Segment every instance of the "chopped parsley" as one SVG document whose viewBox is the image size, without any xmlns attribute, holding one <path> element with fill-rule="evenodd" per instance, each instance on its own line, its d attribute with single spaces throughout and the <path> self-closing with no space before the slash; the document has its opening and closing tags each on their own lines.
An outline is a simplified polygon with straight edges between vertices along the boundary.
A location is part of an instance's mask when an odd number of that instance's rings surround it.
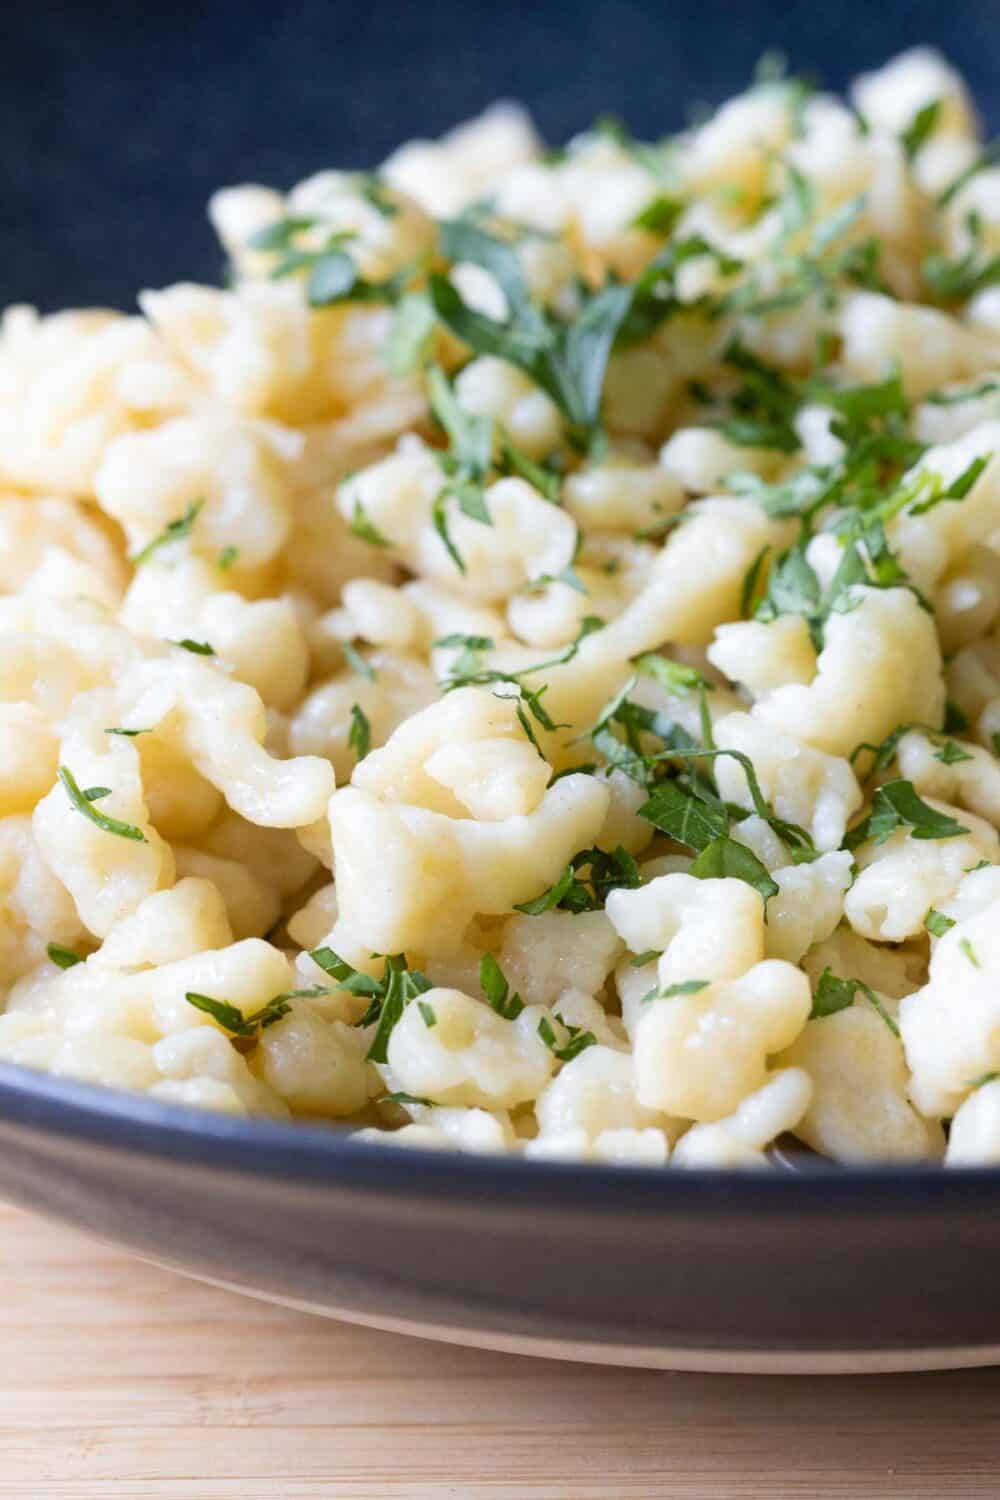
<svg viewBox="0 0 1000 1500">
<path fill-rule="evenodd" d="M 405 268 L 381 282 L 371 282 L 361 275 L 347 247 L 354 237 L 353 233 L 325 229 L 321 220 L 306 215 L 282 219 L 253 234 L 247 242 L 249 248 L 278 256 L 270 270 L 271 279 L 280 279 L 301 273 L 305 274 L 307 298 L 311 307 L 325 307 L 349 301 L 397 302 L 412 273 L 412 268 Z M 376 189 L 361 187 L 362 196 L 372 203 Z M 396 206 L 383 197 L 382 201 L 395 213 Z"/>
<path fill-rule="evenodd" d="M 931 252 L 923 262 L 922 271 L 924 281 L 935 300 L 946 304 L 963 303 L 984 289 L 1000 285 L 1000 254 L 989 254 L 983 247 L 983 227 L 980 215 L 973 210 L 966 217 L 965 223 L 971 243 L 965 253 L 951 261 L 939 251 Z"/>
<path fill-rule="evenodd" d="M 229 1001 L 191 991 L 185 992 L 185 999 L 192 1007 L 210 1016 L 230 1037 L 240 1050 L 247 1050 L 259 1040 L 261 1032 L 287 1015 L 291 1009 L 291 1001 L 297 997 L 324 993 L 318 987 L 305 990 L 292 991 L 272 997 L 263 1007 L 247 1015 Z"/>
<path fill-rule="evenodd" d="M 924 401 L 931 404 L 947 407 L 981 399 L 987 396 L 1000 393 L 1000 380 L 986 379 L 973 386 L 969 386 L 950 391 L 942 390 L 933 391 L 924 396 Z"/>
<path fill-rule="evenodd" d="M 72 950 L 51 942 L 46 945 L 46 952 L 49 959 L 61 969 L 65 970 L 76 966 L 84 962 L 83 957 Z"/>
<path fill-rule="evenodd" d="M 561 1044 L 548 1018 L 543 1016 L 538 1023 L 537 1032 L 547 1047 L 559 1061 L 570 1062 L 591 1046 L 596 1044 L 597 1040 L 593 1032 L 567 1024 L 557 1012 L 555 1018 L 567 1033 L 567 1041 Z"/>
<path fill-rule="evenodd" d="M 844 979 L 836 976 L 828 965 L 823 971 L 816 986 L 810 1018 L 815 1019 L 827 1017 L 851 1006 L 860 991 L 896 1038 L 901 1035 L 897 1024 L 873 989 L 859 979 Z"/>
<path fill-rule="evenodd" d="M 967 938 L 961 938 L 958 945 L 960 950 L 969 962 L 976 968 L 982 968 L 979 959 L 969 939 Z"/>
<path fill-rule="evenodd" d="M 932 936 L 940 938 L 955 925 L 955 919 L 931 907 L 925 915 L 923 926 Z"/>
<path fill-rule="evenodd" d="M 381 548 L 387 547 L 392 544 L 381 532 L 369 518 L 360 499 L 355 496 L 349 527 L 351 534 L 370 545 Z"/>
<path fill-rule="evenodd" d="M 345 640 L 340 643 L 343 654 L 352 671 L 370 681 L 375 681 L 377 675 L 375 669 L 370 663 L 350 642 Z"/>
<path fill-rule="evenodd" d="M 909 828 L 911 837 L 922 840 L 938 840 L 956 837 L 970 831 L 950 816 L 928 806 L 918 795 L 910 781 L 899 779 L 882 784 L 876 791 L 869 815 L 846 835 L 843 848 L 852 850 L 869 841 L 876 845 L 882 844 L 900 828 Z"/>
<path fill-rule="evenodd" d="M 504 293 L 508 317 L 500 321 L 469 307 L 447 275 L 431 273 L 428 290 L 439 320 L 478 354 L 493 355 L 523 370 L 555 402 L 564 416 L 571 443 L 585 450 L 597 437 L 605 374 L 612 347 L 645 339 L 681 305 L 674 293 L 674 279 L 681 264 L 696 255 L 716 255 L 724 265 L 735 266 L 700 237 L 668 244 L 631 286 L 610 281 L 595 291 L 579 287 L 579 313 L 568 323 L 534 303 L 514 243 L 489 233 L 466 217 L 439 224 L 442 253 L 451 261 L 476 264 L 491 274 Z"/>
<path fill-rule="evenodd" d="M 637 888 L 642 881 L 635 858 L 620 845 L 610 853 L 595 847 L 580 852 L 567 865 L 556 882 L 534 900 L 516 905 L 515 909 L 527 915 L 535 916 L 556 909 L 577 913 L 604 909 L 609 891 L 618 888 Z"/>
<path fill-rule="evenodd" d="M 939 123 L 942 110 L 942 100 L 934 99 L 918 109 L 907 126 L 900 134 L 900 143 L 908 160 L 912 163 L 928 139 L 933 135 Z"/>
<path fill-rule="evenodd" d="M 532 744 L 542 753 L 531 720 L 547 732 L 553 732 L 569 726 L 554 722 L 542 701 L 548 685 L 532 688 L 526 679 L 550 668 L 562 665 L 574 658 L 586 638 L 604 625 L 604 621 L 597 616 L 585 616 L 580 622 L 577 637 L 556 655 L 515 672 L 507 672 L 482 666 L 479 651 L 487 647 L 466 650 L 456 659 L 442 685 L 445 692 L 462 686 L 473 685 L 479 686 L 507 684 L 517 689 L 519 695 L 518 718 Z M 437 645 L 488 639 L 460 636 L 442 638 Z"/>
<path fill-rule="evenodd" d="M 952 739 L 945 739 L 939 748 L 935 753 L 934 758 L 946 765 L 951 765 L 959 763 L 972 761 L 974 758 L 969 752 L 965 750 Z"/>
<path fill-rule="evenodd" d="M 183 638 L 169 642 L 193 654 L 204 656 L 213 656 L 217 655 L 210 643 L 187 638 Z"/>
<path fill-rule="evenodd" d="M 888 768 L 897 757 L 899 741 L 911 730 L 918 730 L 937 747 L 933 757 L 947 766 L 975 759 L 969 751 L 942 731 L 923 724 L 907 722 L 896 726 L 884 740 L 878 744 L 863 742 L 856 746 L 849 756 L 850 763 L 854 766 L 862 754 L 871 754 L 872 760 L 863 779 L 868 780 L 876 774 Z M 967 728 L 967 723 L 961 727 Z"/>
<path fill-rule="evenodd" d="M 433 987 L 424 974 L 409 968 L 405 954 L 386 956 L 383 978 L 378 980 L 355 969 L 330 948 L 321 947 L 310 952 L 310 956 L 317 965 L 337 981 L 339 990 L 369 998 L 368 1008 L 356 1024 L 360 1027 L 376 1026 L 366 1057 L 370 1061 L 384 1063 L 388 1061 L 388 1043 L 392 1032 L 408 1005 Z M 421 1009 L 422 1020 L 429 1026 L 436 1023 L 436 1014 L 432 1023 Z"/>
<path fill-rule="evenodd" d="M 514 1021 L 524 1008 L 524 1004 L 519 994 L 511 993 L 509 984 L 494 956 L 487 953 L 481 960 L 480 969 L 480 985 L 487 1002 L 498 1015 L 507 1020 Z"/>
<path fill-rule="evenodd" d="M 371 745 L 371 729 L 370 722 L 364 712 L 356 702 L 351 707 L 351 722 L 348 737 L 348 747 L 353 750 L 358 762 L 364 759 L 369 752 Z"/>
<path fill-rule="evenodd" d="M 653 1001 L 670 999 L 698 993 L 709 987 L 711 981 L 702 979 L 693 979 L 673 983 L 663 988 L 655 987 L 642 996 L 640 1003 L 644 1005 Z"/>
<path fill-rule="evenodd" d="M 643 230 L 657 236 L 666 237 L 670 235 L 683 211 L 685 206 L 682 200 L 661 193 L 656 195 L 632 220 L 631 228 Z"/>
<path fill-rule="evenodd" d="M 110 788 L 97 787 L 81 790 L 71 771 L 63 765 L 58 771 L 58 777 L 73 808 L 104 832 L 136 842 L 147 843 L 146 837 L 140 828 L 107 815 L 93 806 L 94 802 L 110 794 Z"/>
<path fill-rule="evenodd" d="M 412 292 L 404 295 L 396 305 L 388 337 L 382 353 L 383 362 L 390 373 L 397 376 L 410 375 L 424 363 L 431 349 L 437 316 L 425 292 Z"/>
<path fill-rule="evenodd" d="M 728 836 L 720 836 L 705 846 L 689 867 L 688 874 L 703 879 L 730 878 L 739 879 L 756 889 L 765 903 L 778 893 L 779 887 L 763 864 L 749 848 Z"/>
<path fill-rule="evenodd" d="M 938 199 L 939 206 L 946 207 L 977 175 L 995 165 L 1000 158 L 1000 139 L 986 146 L 962 172 L 956 176 L 940 195 Z"/>
<path fill-rule="evenodd" d="M 384 218 L 391 219 L 399 214 L 399 206 L 389 195 L 386 184 L 377 172 L 363 172 L 356 175 L 357 186 L 362 197 Z"/>
<path fill-rule="evenodd" d="M 136 568 L 144 565 L 163 547 L 188 537 L 193 530 L 197 518 L 204 506 L 204 500 L 198 499 L 190 504 L 181 516 L 169 522 L 159 534 L 137 553 L 129 559 Z"/>
</svg>

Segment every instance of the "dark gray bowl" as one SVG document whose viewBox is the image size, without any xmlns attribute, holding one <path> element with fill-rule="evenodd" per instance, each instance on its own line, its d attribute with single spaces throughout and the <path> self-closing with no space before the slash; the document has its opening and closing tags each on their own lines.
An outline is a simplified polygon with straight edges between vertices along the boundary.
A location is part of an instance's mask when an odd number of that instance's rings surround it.
<svg viewBox="0 0 1000 1500">
<path fill-rule="evenodd" d="M 705 1173 L 491 1159 L 360 1143 L 334 1131 L 224 1118 L 0 1065 L 0 1194 L 184 1273 L 319 1313 L 462 1343 L 605 1362 L 687 1369 L 805 1372 L 921 1369 L 1000 1362 L 1000 1289 L 993 1260 L 1000 1247 L 1000 1171 L 859 1170 L 813 1165 L 798 1171 Z"/>
</svg>

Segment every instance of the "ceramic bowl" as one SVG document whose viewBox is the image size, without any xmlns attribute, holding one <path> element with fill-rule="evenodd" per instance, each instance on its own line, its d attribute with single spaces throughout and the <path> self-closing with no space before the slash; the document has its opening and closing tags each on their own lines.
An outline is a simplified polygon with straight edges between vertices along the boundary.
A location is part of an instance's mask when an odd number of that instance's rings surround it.
<svg viewBox="0 0 1000 1500">
<path fill-rule="evenodd" d="M 993 1256 L 1000 1251 L 1000 1172 L 909 1168 L 852 1169 L 809 1162 L 769 1172 L 706 1172 L 551 1163 L 436 1152 L 355 1141 L 344 1131 L 211 1115 L 0 1065 L 0 1195 L 181 1272 L 320 1314 L 461 1343 L 607 1363 L 708 1370 L 807 1372 L 925 1369 L 1000 1362 L 1000 1289 Z"/>
</svg>

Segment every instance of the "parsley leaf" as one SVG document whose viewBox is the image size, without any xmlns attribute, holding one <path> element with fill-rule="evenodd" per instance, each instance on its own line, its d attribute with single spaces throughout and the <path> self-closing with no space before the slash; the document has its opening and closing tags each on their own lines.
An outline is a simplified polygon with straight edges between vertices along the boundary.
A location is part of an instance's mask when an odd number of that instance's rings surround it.
<svg viewBox="0 0 1000 1500">
<path fill-rule="evenodd" d="M 362 1028 L 374 1025 L 376 1029 L 366 1057 L 370 1061 L 386 1063 L 389 1038 L 408 1004 L 432 988 L 430 981 L 420 972 L 409 968 L 405 953 L 386 957 L 383 979 L 377 980 L 355 969 L 330 948 L 321 946 L 309 955 L 318 966 L 337 980 L 339 988 L 353 994 L 369 997 L 370 1002 L 365 1012 L 355 1024 Z M 433 1021 L 421 1010 L 426 1026 L 437 1024 L 433 1008 L 427 1005 L 427 1012 L 435 1017 Z"/>
<path fill-rule="evenodd" d="M 403 296 L 394 309 L 393 319 L 382 354 L 383 361 L 390 374 L 400 376 L 412 374 L 424 362 L 431 346 L 436 320 L 434 309 L 425 293 L 413 292 Z"/>
<path fill-rule="evenodd" d="M 371 743 L 371 731 L 370 722 L 364 712 L 356 702 L 350 706 L 351 722 L 348 738 L 348 747 L 353 750 L 358 762 L 364 759 L 369 752 Z"/>
<path fill-rule="evenodd" d="M 654 988 L 641 997 L 640 1003 L 645 1004 L 653 1001 L 678 997 L 700 992 L 709 986 L 710 981 L 702 979 L 692 979 L 671 984 L 664 989 Z"/>
<path fill-rule="evenodd" d="M 108 795 L 108 788 L 92 788 L 82 792 L 70 770 L 65 766 L 58 768 L 58 777 L 74 809 L 86 817 L 102 831 L 133 841 L 147 843 L 146 835 L 137 827 L 119 820 L 101 812 L 91 804 L 99 796 Z"/>
<path fill-rule="evenodd" d="M 666 237 L 670 235 L 683 211 L 685 206 L 682 200 L 659 193 L 631 220 L 631 228 L 643 230 L 654 235 Z"/>
<path fill-rule="evenodd" d="M 390 219 L 396 217 L 399 212 L 399 205 L 389 197 L 386 184 L 377 172 L 363 172 L 356 175 L 356 180 L 360 194 L 383 218 Z"/>
<path fill-rule="evenodd" d="M 260 1032 L 288 1014 L 291 1009 L 291 1000 L 301 993 L 314 994 L 318 991 L 314 989 L 307 992 L 291 992 L 275 996 L 257 1011 L 247 1015 L 230 1002 L 195 992 L 185 992 L 185 999 L 194 1008 L 211 1016 L 216 1023 L 229 1033 L 231 1038 L 253 1045 L 259 1038 Z"/>
<path fill-rule="evenodd" d="M 352 515 L 349 528 L 352 534 L 370 545 L 378 547 L 387 547 L 391 545 L 390 541 L 385 537 L 368 517 L 359 498 L 355 498 L 352 511 Z"/>
<path fill-rule="evenodd" d="M 946 765 L 950 765 L 974 760 L 974 757 L 969 752 L 965 750 L 952 739 L 946 739 L 935 753 L 934 758 Z"/>
<path fill-rule="evenodd" d="M 992 167 L 1000 158 L 1000 139 L 985 147 L 974 159 L 946 188 L 937 199 L 939 207 L 946 207 L 979 173 Z"/>
<path fill-rule="evenodd" d="M 325 945 L 311 951 L 309 956 L 323 971 L 338 981 L 339 988 L 353 994 L 381 998 L 384 992 L 384 984 L 361 971 L 356 970 L 333 950 Z"/>
<path fill-rule="evenodd" d="M 429 294 L 438 317 L 452 333 L 478 353 L 496 356 L 518 367 L 550 396 L 565 416 L 571 439 L 579 447 L 586 447 L 599 426 L 602 391 L 609 357 L 616 342 L 628 343 L 647 337 L 679 304 L 673 296 L 673 279 L 680 264 L 693 254 L 716 253 L 702 238 L 672 243 L 661 252 L 630 287 L 612 282 L 593 292 L 581 292 L 582 305 L 573 322 L 562 322 L 549 312 L 534 305 L 514 246 L 465 220 L 451 220 L 440 225 L 442 250 L 450 260 L 468 261 L 488 271 L 500 285 L 508 305 L 508 318 L 502 322 L 470 308 L 452 282 L 439 272 L 429 277 Z"/>
<path fill-rule="evenodd" d="M 923 926 L 932 936 L 940 938 L 955 925 L 955 919 L 931 907 L 925 915 Z"/>
<path fill-rule="evenodd" d="M 409 1003 L 432 988 L 429 980 L 418 971 L 408 969 L 404 955 L 388 958 L 386 965 L 386 977 L 375 1035 L 366 1055 L 368 1061 L 386 1063 L 388 1059 L 387 1047 L 392 1031 Z M 425 1025 L 428 1018 L 424 1015 Z"/>
<path fill-rule="evenodd" d="M 851 1006 L 858 992 L 863 994 L 892 1033 L 897 1039 L 901 1036 L 898 1026 L 877 995 L 868 985 L 857 979 L 843 979 L 835 975 L 828 965 L 823 971 L 817 984 L 809 1019 L 817 1019 L 827 1017 Z"/>
<path fill-rule="evenodd" d="M 542 1040 L 555 1057 L 562 1062 L 569 1062 L 589 1047 L 596 1044 L 597 1040 L 593 1033 L 568 1024 L 556 1013 L 555 1018 L 566 1031 L 569 1039 L 566 1043 L 560 1044 L 553 1028 L 547 1017 L 543 1017 L 539 1020 L 537 1031 Z"/>
<path fill-rule="evenodd" d="M 292 274 L 306 273 L 307 298 L 312 307 L 325 307 L 347 301 L 396 302 L 411 272 L 403 270 L 381 282 L 371 282 L 362 277 L 353 259 L 345 247 L 354 236 L 350 232 L 324 231 L 321 221 L 311 217 L 297 216 L 280 220 L 253 234 L 247 242 L 250 248 L 264 252 L 276 252 L 280 256 L 270 270 L 271 279 L 282 279 Z M 362 186 L 362 195 L 372 202 L 371 191 Z M 301 235 L 309 236 L 307 246 L 299 243 Z M 384 203 L 395 212 L 395 205 L 384 199 Z"/>
<path fill-rule="evenodd" d="M 345 640 L 340 642 L 341 648 L 345 658 L 352 671 L 370 681 L 375 681 L 377 676 L 375 668 L 369 662 L 357 649 L 353 644 Z"/>
<path fill-rule="evenodd" d="M 899 139 L 908 161 L 913 162 L 923 146 L 937 128 L 940 119 L 943 103 L 942 99 L 934 99 L 916 111 L 909 124 L 900 134 Z"/>
<path fill-rule="evenodd" d="M 948 407 L 983 398 L 1000 392 L 1000 381 L 988 378 L 972 386 L 967 386 L 953 391 L 941 390 L 933 391 L 924 396 L 923 400 L 927 403 Z"/>
<path fill-rule="evenodd" d="M 1000 254 L 990 255 L 982 248 L 982 222 L 978 213 L 972 212 L 965 218 L 971 241 L 969 250 L 952 261 L 940 252 L 933 252 L 926 257 L 922 266 L 923 279 L 937 301 L 948 303 L 964 302 L 986 288 L 1000 285 Z"/>
<path fill-rule="evenodd" d="M 677 662 L 656 653 L 646 653 L 634 659 L 636 671 L 655 680 L 671 695 L 679 694 L 685 695 L 695 689 L 704 688 L 711 690 L 712 686 L 696 668 Z"/>
<path fill-rule="evenodd" d="M 509 985 L 493 954 L 485 954 L 481 961 L 480 968 L 480 984 L 487 1002 L 496 1013 L 505 1019 L 512 1021 L 524 1010 L 524 1004 L 519 994 L 511 994 Z"/>
<path fill-rule="evenodd" d="M 213 657 L 217 654 L 210 643 L 189 638 L 183 638 L 169 642 L 193 654 Z"/>
<path fill-rule="evenodd" d="M 604 909 L 609 891 L 618 888 L 637 888 L 641 879 L 636 859 L 619 844 L 612 853 L 593 847 L 579 852 L 566 867 L 554 885 L 533 901 L 515 907 L 526 915 L 537 915 L 549 910 L 558 909 L 579 913 Z"/>
<path fill-rule="evenodd" d="M 568 863 L 556 882 L 539 896 L 527 902 L 515 904 L 515 909 L 527 915 L 539 915 L 547 911 L 557 908 L 574 883 L 575 875 L 572 863 Z"/>
<path fill-rule="evenodd" d="M 433 365 L 427 372 L 428 390 L 432 412 L 445 431 L 450 441 L 452 454 L 457 464 L 469 478 L 482 480 L 487 473 L 492 462 L 493 423 L 490 418 L 466 412 L 459 402 L 443 371 L 439 366 Z"/>
<path fill-rule="evenodd" d="M 702 851 L 729 833 L 729 816 L 724 804 L 703 801 L 684 789 L 675 781 L 664 781 L 655 787 L 649 798 L 638 810 L 639 815 L 674 840 L 695 850 Z"/>
<path fill-rule="evenodd" d="M 977 968 L 982 968 L 977 955 L 969 939 L 963 937 L 959 942 L 959 949 L 972 965 Z"/>
<path fill-rule="evenodd" d="M 720 836 L 704 847 L 689 868 L 688 873 L 697 878 L 734 878 L 742 880 L 757 890 L 765 903 L 778 892 L 779 888 L 763 864 L 749 848 L 727 836 Z"/>
<path fill-rule="evenodd" d="M 84 962 L 83 958 L 74 951 L 53 943 L 47 943 L 46 952 L 49 959 L 61 969 L 65 970 L 76 966 Z"/>
<path fill-rule="evenodd" d="M 878 845 L 886 841 L 898 828 L 909 827 L 913 838 L 925 840 L 953 838 L 969 831 L 949 816 L 929 807 L 917 794 L 911 782 L 901 779 L 882 784 L 876 791 L 870 814 L 845 836 L 844 849 L 853 850 L 869 840 Z"/>
<path fill-rule="evenodd" d="M 142 566 L 149 561 L 158 550 L 165 546 L 190 536 L 198 516 L 204 506 L 204 499 L 198 499 L 190 504 L 181 516 L 169 522 L 162 531 L 137 553 L 129 559 L 136 568 Z"/>
</svg>

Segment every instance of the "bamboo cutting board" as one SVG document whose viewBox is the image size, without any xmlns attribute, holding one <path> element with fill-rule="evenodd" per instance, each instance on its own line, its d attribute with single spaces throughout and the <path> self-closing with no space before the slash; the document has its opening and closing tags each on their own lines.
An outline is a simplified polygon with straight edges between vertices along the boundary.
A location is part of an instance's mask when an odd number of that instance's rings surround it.
<svg viewBox="0 0 1000 1500">
<path fill-rule="evenodd" d="M 675 1375 L 558 1364 L 454 1348 L 363 1330 L 259 1304 L 173 1276 L 11 1208 L 0 1207 L 0 1496 L 5 1500 L 494 1500 L 781 1500 L 994 1497 L 1000 1492 L 1000 1371 L 851 1379 Z"/>
</svg>

